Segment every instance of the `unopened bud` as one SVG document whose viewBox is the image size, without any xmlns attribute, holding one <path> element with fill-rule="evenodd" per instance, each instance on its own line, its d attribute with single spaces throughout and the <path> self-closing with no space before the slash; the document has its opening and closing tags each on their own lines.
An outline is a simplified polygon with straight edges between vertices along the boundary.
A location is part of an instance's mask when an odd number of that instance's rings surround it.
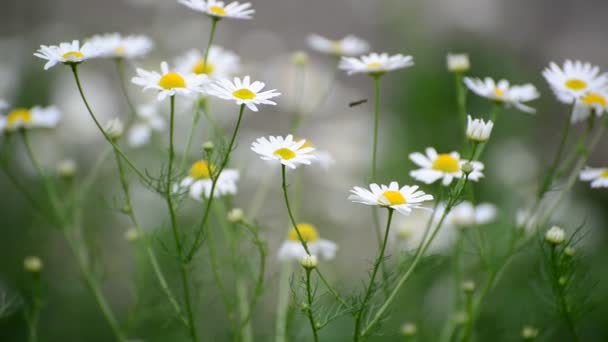
<svg viewBox="0 0 608 342">
<path fill-rule="evenodd" d="M 576 252 L 576 249 L 570 246 L 569 246 L 564 249 L 564 254 L 569 257 L 571 257 L 575 256 Z"/>
<path fill-rule="evenodd" d="M 202 144 L 202 149 L 207 153 L 211 153 L 215 147 L 213 142 L 211 141 L 207 141 Z"/>
<path fill-rule="evenodd" d="M 291 58 L 291 62 L 295 65 L 301 66 L 305 65 L 309 63 L 309 57 L 307 53 L 302 51 L 297 51 L 292 54 Z"/>
<path fill-rule="evenodd" d="M 565 233 L 563 229 L 557 226 L 553 226 L 546 232 L 545 236 L 545 240 L 554 245 L 558 245 L 563 243 L 564 242 L 566 237 Z"/>
<path fill-rule="evenodd" d="M 534 340 L 538 335 L 539 333 L 538 329 L 534 327 L 530 326 L 524 326 L 521 333 L 523 340 L 528 341 Z"/>
<path fill-rule="evenodd" d="M 124 130 L 124 126 L 122 122 L 119 118 L 113 118 L 107 122 L 105 126 L 105 130 L 106 134 L 111 138 L 109 139 L 115 140 L 119 139 L 123 134 Z"/>
<path fill-rule="evenodd" d="M 408 337 L 415 336 L 417 333 L 417 327 L 414 323 L 410 322 L 405 322 L 401 327 L 401 334 Z"/>
<path fill-rule="evenodd" d="M 125 238 L 128 242 L 132 242 L 131 243 L 136 241 L 140 238 L 140 234 L 138 230 L 136 228 L 132 227 L 133 228 L 129 228 L 125 233 Z"/>
<path fill-rule="evenodd" d="M 448 71 L 452 72 L 461 73 L 468 71 L 470 68 L 470 63 L 469 58 L 467 54 L 453 54 L 449 53 L 447 56 L 447 67 Z"/>
<path fill-rule="evenodd" d="M 235 224 L 238 223 L 243 222 L 244 218 L 244 212 L 242 209 L 238 208 L 233 208 L 228 212 L 227 216 L 227 220 L 231 223 Z"/>
<path fill-rule="evenodd" d="M 317 267 L 318 265 L 318 260 L 316 256 L 314 255 L 305 255 L 301 260 L 300 262 L 303 267 L 307 269 L 313 269 Z"/>
<path fill-rule="evenodd" d="M 470 163 L 464 163 L 462 166 L 462 172 L 466 173 L 464 174 L 469 174 L 473 172 L 474 170 L 473 165 Z"/>
<path fill-rule="evenodd" d="M 462 290 L 466 293 L 472 293 L 475 289 L 476 285 L 475 285 L 474 281 L 470 280 L 465 280 L 467 281 L 463 281 L 461 285 Z"/>
<path fill-rule="evenodd" d="M 76 173 L 77 169 L 77 166 L 74 160 L 68 159 L 58 162 L 58 163 L 56 167 L 56 171 L 59 176 L 65 178 L 69 178 L 73 177 Z"/>
<path fill-rule="evenodd" d="M 40 258 L 36 256 L 29 256 L 24 259 L 24 268 L 27 272 L 36 273 L 40 272 L 43 268 L 43 264 Z"/>
</svg>

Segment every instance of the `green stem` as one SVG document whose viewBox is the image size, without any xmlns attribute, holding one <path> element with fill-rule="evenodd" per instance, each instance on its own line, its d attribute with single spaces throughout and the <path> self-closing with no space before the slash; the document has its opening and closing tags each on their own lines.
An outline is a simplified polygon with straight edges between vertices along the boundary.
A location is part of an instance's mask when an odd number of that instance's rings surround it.
<svg viewBox="0 0 608 342">
<path fill-rule="evenodd" d="M 307 304 L 306 313 L 313 333 L 314 341 L 317 342 L 319 341 L 317 328 L 314 320 L 313 311 L 313 297 L 311 283 L 310 279 L 311 269 L 306 268 L 306 282 Z"/>
<path fill-rule="evenodd" d="M 25 311 L 25 315 L 28 327 L 28 342 L 38 342 L 38 326 L 40 318 L 40 314 L 43 307 L 42 288 L 42 281 L 40 273 L 36 272 L 32 274 L 32 305 L 31 312 Z"/>
<path fill-rule="evenodd" d="M 467 127 L 466 108 L 466 88 L 463 82 L 463 73 L 455 73 L 456 90 L 457 100 L 457 105 L 461 127 L 463 131 L 463 140 L 466 145 L 467 138 L 466 131 Z"/>
<path fill-rule="evenodd" d="M 539 190 L 537 195 L 537 199 L 541 199 L 548 190 L 554 181 L 554 177 L 566 144 L 569 136 L 571 124 L 571 118 L 573 114 L 571 114 L 567 119 L 561 138 L 558 149 L 555 156 L 553 161 L 550 166 L 546 175 L 542 186 Z M 573 109 L 572 113 L 575 111 Z"/>
<path fill-rule="evenodd" d="M 473 329 L 474 323 L 474 308 L 472 294 L 468 293 L 466 295 L 465 304 L 467 315 L 467 320 L 461 341 L 464 342 L 469 341 L 471 337 Z"/>
<path fill-rule="evenodd" d="M 576 330 L 576 326 L 572 317 L 570 309 L 568 305 L 565 293 L 565 286 L 561 284 L 559 280 L 561 276 L 559 270 L 559 266 L 556 253 L 557 253 L 555 244 L 551 248 L 551 263 L 553 271 L 553 278 L 554 286 L 556 289 L 556 294 L 558 298 L 559 309 L 573 338 L 574 341 L 578 342 L 580 339 L 578 335 Z"/>
<path fill-rule="evenodd" d="M 196 322 L 194 318 L 194 313 L 190 291 L 190 278 L 188 266 L 185 262 L 183 256 L 183 247 L 178 229 L 177 219 L 172 196 L 172 172 L 175 155 L 174 144 L 174 136 L 175 96 L 171 96 L 170 101 L 170 128 L 169 151 L 169 161 L 166 180 L 165 196 L 170 215 L 171 225 L 177 250 L 180 260 L 180 271 L 186 306 L 186 311 L 188 319 L 189 332 L 193 342 L 198 341 L 198 338 L 196 328 Z"/>
<path fill-rule="evenodd" d="M 294 107 L 295 111 L 291 125 L 291 131 L 294 136 L 296 136 L 297 132 L 303 121 L 303 115 L 301 106 L 300 101 L 303 97 L 305 81 L 305 72 L 304 65 L 296 65 L 296 73 L 294 89 L 294 93 L 296 97 L 294 103 Z"/>
<path fill-rule="evenodd" d="M 370 299 L 374 286 L 375 278 L 381 264 L 383 263 L 385 251 L 388 240 L 391 222 L 393 217 L 394 209 L 390 208 L 388 210 L 388 217 L 383 242 L 378 255 L 374 264 L 369 284 L 365 293 L 363 300 L 359 309 L 356 314 L 355 319 L 355 325 L 353 339 L 355 341 L 359 341 L 360 335 L 361 320 L 365 311 L 367 304 Z"/>
<path fill-rule="evenodd" d="M 279 276 L 279 287 L 277 295 L 277 301 L 275 329 L 275 342 L 287 342 L 287 316 L 289 303 L 290 285 L 290 277 L 293 267 L 291 262 L 283 262 Z"/>
<path fill-rule="evenodd" d="M 191 124 L 187 139 L 186 145 L 182 157 L 179 168 L 180 171 L 184 171 L 186 166 L 187 161 L 190 154 L 193 138 L 195 132 L 200 118 L 200 101 L 197 101 L 195 106 L 196 106 Z"/>
<path fill-rule="evenodd" d="M 331 76 L 330 81 L 326 90 L 318 101 L 312 108 L 311 112 L 315 113 L 318 110 L 324 105 L 330 96 L 337 80 L 338 72 L 339 70 L 338 65 L 341 59 L 337 58 L 336 63 L 332 69 L 333 71 Z"/>
<path fill-rule="evenodd" d="M 130 114 L 125 122 L 125 127 L 130 127 L 134 121 L 137 115 L 137 111 L 127 89 L 127 83 L 125 75 L 124 62 L 125 60 L 122 58 L 117 58 L 115 61 L 118 77 L 119 75 L 119 81 L 121 89 L 124 95 L 125 99 L 130 111 Z"/>
<path fill-rule="evenodd" d="M 245 104 L 240 106 L 238 119 L 234 130 L 225 156 L 218 170 L 217 175 L 212 178 L 212 185 L 203 217 L 196 233 L 194 242 L 191 248 L 187 254 L 186 261 L 190 262 L 196 252 L 200 247 L 207 222 L 210 215 L 210 209 L 213 203 L 215 191 L 219 177 L 227 165 L 231 154 L 233 150 L 236 139 L 242 119 L 245 107 Z"/>
<path fill-rule="evenodd" d="M 374 76 L 374 87 L 375 91 L 374 102 L 373 127 L 372 155 L 372 161 L 370 178 L 370 182 L 376 182 L 377 168 L 377 150 L 378 134 L 379 118 L 380 86 L 380 76 Z"/>
<path fill-rule="evenodd" d="M 210 48 L 211 48 L 218 22 L 219 22 L 219 18 L 213 17 L 212 18 L 211 27 L 208 41 L 206 50 L 205 51 L 203 63 L 203 73 L 207 73 L 208 56 L 209 54 Z"/>
</svg>

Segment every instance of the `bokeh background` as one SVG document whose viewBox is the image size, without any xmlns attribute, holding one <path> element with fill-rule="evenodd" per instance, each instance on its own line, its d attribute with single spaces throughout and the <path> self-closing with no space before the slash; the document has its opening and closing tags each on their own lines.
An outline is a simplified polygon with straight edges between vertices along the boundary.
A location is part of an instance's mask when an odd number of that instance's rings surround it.
<svg viewBox="0 0 608 342">
<path fill-rule="evenodd" d="M 365 184 L 369 168 L 371 133 L 371 103 L 349 109 L 348 102 L 372 97 L 371 79 L 363 76 L 348 76 L 340 72 L 330 99 L 316 113 L 307 112 L 334 75 L 335 61 L 307 49 L 306 38 L 311 32 L 337 39 L 351 33 L 370 41 L 373 50 L 413 55 L 415 67 L 390 74 L 383 79 L 379 168 L 380 181 L 411 182 L 409 153 L 431 146 L 444 151 L 458 149 L 460 140 L 453 76 L 445 70 L 445 55 L 449 52 L 468 52 L 473 66 L 469 75 L 509 79 L 514 83 L 534 83 L 543 96 L 532 105 L 539 110 L 534 116 L 508 109 L 501 113 L 486 155 L 486 179 L 476 186 L 479 199 L 499 205 L 499 221 L 484 232 L 499 254 L 506 244 L 506 230 L 512 229 L 515 210 L 528 205 L 557 145 L 569 109 L 557 103 L 539 73 L 551 60 L 580 59 L 608 68 L 605 15 L 608 3 L 601 0 L 568 1 L 564 0 L 420 0 L 416 1 L 360 0 L 256 0 L 254 21 L 221 21 L 215 42 L 241 55 L 247 73 L 284 93 L 277 107 L 265 107 L 258 113 L 247 113 L 232 163 L 244 173 L 234 205 L 248 209 L 258 184 L 270 170 L 247 147 L 257 136 L 287 133 L 297 102 L 303 106 L 306 116 L 300 134 L 334 155 L 336 162 L 330 170 L 309 167 L 304 171 L 300 218 L 318 226 L 323 236 L 339 243 L 338 258 L 325 266 L 339 289 L 346 293 L 361 287 L 377 249 L 369 212 L 346 200 L 350 186 Z M 157 43 L 153 55 L 137 64 L 154 70 L 162 60 L 171 60 L 191 48 L 205 49 L 210 21 L 171 0 L 35 0 L 29 1 L 3 0 L 0 18 L 0 96 L 14 106 L 58 105 L 65 115 L 57 131 L 32 132 L 35 147 L 46 169 L 52 171 L 58 161 L 70 157 L 78 162 L 77 182 L 85 176 L 105 145 L 82 104 L 68 69 L 59 66 L 45 73 L 42 61 L 31 55 L 40 45 L 85 38 L 97 33 L 112 32 L 146 34 Z M 78 268 L 61 234 L 36 214 L 6 179 L 0 176 L 0 292 L 4 301 L 24 295 L 27 284 L 22 258 L 35 254 L 43 258 L 46 300 L 40 324 L 41 341 L 111 341 L 110 332 L 81 279 Z M 121 321 L 129 327 L 129 336 L 147 341 L 185 341 L 138 248 L 123 238 L 130 223 L 119 211 L 120 189 L 114 162 L 110 158 L 85 200 L 85 232 L 93 242 L 100 264 L 104 290 Z M 497 288 L 490 294 L 477 325 L 476 340 L 515 341 L 525 324 L 541 328 L 541 340 L 558 341 L 565 327 L 546 299 L 551 295 L 543 276 L 538 246 L 532 246 L 514 260 Z M 590 283 L 597 283 L 590 294 L 591 311 L 581 320 L 580 329 L 584 341 L 607 341 L 605 318 L 608 314 L 605 264 L 608 259 L 606 229 L 608 195 L 603 190 L 591 191 L 586 184 L 578 184 L 555 220 L 571 232 L 583 223 L 586 234 L 580 246 Z M 377 340 L 398 341 L 402 322 L 417 322 L 422 340 L 431 341 L 446 318 L 451 287 L 449 249 L 426 261 L 403 291 Z M 270 250 L 267 288 L 253 319 L 256 337 L 263 342 L 272 338 L 279 263 L 274 256 L 288 228 L 280 193 L 280 174 L 274 169 L 273 185 L 258 217 Z M 99 117 L 107 119 L 127 112 L 111 63 L 95 60 L 81 67 L 84 86 Z M 162 247 L 162 240 L 171 245 L 164 202 L 134 181 L 135 211 L 157 242 L 157 249 L 175 290 L 180 288 L 175 261 Z M 227 320 L 202 252 L 196 276 L 201 332 L 210 341 L 230 340 Z M 17 304 L 0 318 L 0 341 L 24 341 L 27 325 Z M 140 166 L 158 172 L 166 152 L 166 135 L 160 135 L 150 147 L 128 152 Z M 32 191 L 42 191 L 41 180 L 37 178 L 19 143 L 12 150 L 15 170 Z M 294 94 L 295 71 L 289 57 L 296 49 L 310 52 L 304 92 Z M 349 341 L 352 320 L 340 319 L 320 334 L 324 340 Z M 236 118 L 236 107 L 212 100 L 213 115 L 230 130 Z M 178 118 L 178 149 L 184 146 L 191 113 L 185 104 Z M 491 109 L 490 104 L 469 94 L 469 112 L 481 117 Z M 306 336 L 308 327 L 302 315 L 295 311 L 292 323 L 293 336 Z M 608 162 L 604 142 L 591 157 L 591 165 L 600 166 Z M 180 213 L 184 225 L 197 219 L 193 204 Z M 140 104 L 154 99 L 132 85 L 130 91 Z M 208 138 L 204 123 L 196 137 L 195 147 Z M 254 248 L 243 248 L 241 258 L 256 258 Z M 470 277 L 482 281 L 483 274 L 472 272 Z"/>
</svg>

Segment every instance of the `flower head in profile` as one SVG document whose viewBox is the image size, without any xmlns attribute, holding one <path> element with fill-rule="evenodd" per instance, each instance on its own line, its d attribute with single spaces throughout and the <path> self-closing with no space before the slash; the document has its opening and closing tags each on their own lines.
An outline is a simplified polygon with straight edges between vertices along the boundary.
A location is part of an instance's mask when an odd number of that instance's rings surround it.
<svg viewBox="0 0 608 342">
<path fill-rule="evenodd" d="M 196 11 L 201 12 L 215 19 L 229 18 L 238 19 L 252 19 L 255 10 L 252 8 L 252 4 L 248 2 L 242 3 L 234 1 L 227 4 L 223 1 L 209 0 L 178 0 L 178 2 Z"/>
<path fill-rule="evenodd" d="M 41 45 L 34 55 L 35 56 L 48 61 L 44 66 L 44 70 L 47 70 L 59 63 L 75 65 L 89 59 L 98 57 L 98 53 L 94 45 L 86 43 L 81 46 L 79 40 L 74 40 L 71 42 L 63 42 L 58 45 L 50 45 L 52 46 Z"/>
<path fill-rule="evenodd" d="M 311 254 L 320 258 L 328 260 L 335 258 L 338 247 L 335 243 L 329 240 L 321 239 L 317 228 L 311 224 L 307 223 L 299 223 L 297 226 L 298 232 L 295 228 L 291 228 L 287 235 L 286 239 L 282 244 L 278 251 L 278 256 L 279 260 L 284 261 L 294 260 L 297 261 L 301 260 L 307 254 L 300 240 L 300 236 L 306 243 Z"/>
<path fill-rule="evenodd" d="M 225 78 L 233 76 L 240 68 L 240 58 L 234 53 L 217 46 L 211 46 L 207 58 L 208 60 L 205 64 L 204 54 L 195 49 L 189 51 L 182 56 L 178 57 L 175 62 L 176 70 L 182 73 L 193 73 L 198 75 L 203 74 L 213 78 Z"/>
<path fill-rule="evenodd" d="M 608 86 L 604 87 L 605 88 L 589 91 L 576 100 L 570 122 L 575 123 L 586 120 L 591 114 L 595 113 L 595 115 L 600 116 L 605 112 L 608 111 Z"/>
<path fill-rule="evenodd" d="M 553 62 L 544 70 L 542 74 L 550 86 L 558 100 L 568 104 L 573 103 L 589 92 L 608 86 L 608 74 L 600 74 L 600 68 L 589 63 L 577 61 L 566 60 L 562 67 Z"/>
<path fill-rule="evenodd" d="M 352 194 L 347 198 L 353 202 L 373 206 L 379 206 L 393 209 L 405 215 L 409 215 L 413 209 L 420 208 L 424 208 L 420 203 L 433 200 L 433 196 L 425 193 L 416 186 L 407 186 L 399 187 L 398 182 L 391 182 L 388 186 L 375 184 L 370 184 L 370 190 L 359 187 L 354 187 L 351 191 Z"/>
<path fill-rule="evenodd" d="M 594 188 L 602 188 L 600 187 L 607 188 L 608 186 L 608 168 L 592 168 L 588 167 L 581 171 L 579 177 L 581 181 L 591 182 L 591 187 Z"/>
<path fill-rule="evenodd" d="M 449 53 L 446 58 L 446 62 L 448 71 L 456 73 L 462 73 L 467 71 L 470 69 L 470 65 L 469 56 L 466 54 L 455 54 Z"/>
<path fill-rule="evenodd" d="M 99 57 L 110 58 L 118 58 L 133 59 L 145 57 L 150 52 L 154 46 L 154 44 L 150 38 L 142 35 L 135 35 L 123 36 L 118 33 L 109 33 L 92 36 L 87 42 L 95 48 Z"/>
<path fill-rule="evenodd" d="M 198 201 L 211 197 L 211 192 L 213 185 L 213 177 L 216 177 L 216 188 L 214 191 L 214 197 L 218 196 L 222 196 L 230 194 L 236 194 L 237 190 L 236 182 L 239 180 L 240 175 L 238 170 L 232 169 L 225 169 L 218 175 L 215 174 L 216 170 L 216 166 L 210 163 L 206 160 L 199 160 L 192 165 L 189 171 L 188 176 L 183 179 L 179 185 L 179 189 L 188 189 L 190 197 Z"/>
<path fill-rule="evenodd" d="M 350 75 L 358 73 L 365 73 L 374 76 L 380 76 L 390 71 L 410 67 L 414 65 L 413 58 L 412 56 L 406 56 L 399 54 L 390 56 L 389 54 L 385 53 L 380 54 L 376 53 L 371 53 L 371 54 L 363 56 L 357 58 L 353 57 L 343 57 L 339 65 L 339 68 L 346 71 Z"/>
<path fill-rule="evenodd" d="M 457 178 L 461 178 L 465 175 L 461 167 L 468 162 L 474 169 L 469 173 L 468 180 L 474 181 L 478 181 L 483 175 L 484 166 L 481 162 L 461 160 L 460 155 L 456 152 L 438 154 L 434 148 L 430 147 L 426 149 L 426 155 L 418 152 L 410 154 L 409 158 L 417 165 L 422 168 L 410 172 L 410 176 L 417 180 L 421 181 L 427 184 L 431 184 L 440 179 L 441 179 L 444 186 L 450 185 L 453 179 Z"/>
<path fill-rule="evenodd" d="M 257 105 L 263 104 L 268 105 L 275 105 L 277 104 L 269 99 L 282 95 L 274 89 L 263 91 L 262 90 L 266 85 L 262 82 L 257 81 L 251 82 L 250 76 L 245 76 L 242 80 L 236 76 L 232 82 L 228 79 L 220 79 L 211 84 L 208 90 L 208 94 L 227 100 L 231 100 L 235 101 L 237 105 L 245 105 L 251 110 L 257 112 L 258 110 Z"/>
<path fill-rule="evenodd" d="M 466 228 L 478 225 L 486 224 L 492 222 L 496 217 L 497 208 L 493 204 L 487 203 L 482 203 L 478 205 L 474 205 L 472 202 L 464 201 L 452 208 L 445 220 L 446 224 L 460 228 Z"/>
<path fill-rule="evenodd" d="M 293 135 L 289 135 L 286 137 L 276 136 L 269 136 L 268 139 L 264 137 L 259 138 L 251 144 L 251 149 L 260 156 L 262 160 L 277 161 L 281 163 L 281 164 L 290 168 L 295 169 L 299 164 L 310 165 L 317 157 L 312 153 L 315 149 L 312 147 L 302 147 L 306 144 L 306 140 L 294 141 Z"/>
<path fill-rule="evenodd" d="M 468 139 L 472 141 L 479 142 L 486 142 L 490 137 L 493 127 L 493 123 L 490 119 L 486 122 L 482 119 L 473 119 L 469 114 L 467 117 L 467 123 L 466 134 Z"/>
<path fill-rule="evenodd" d="M 309 140 L 305 140 L 305 142 L 300 149 L 309 148 L 315 149 L 309 153 L 311 153 L 314 151 L 316 158 L 314 161 L 318 162 L 321 167 L 326 170 L 330 168 L 335 162 L 335 161 L 332 155 L 329 151 L 317 149 Z"/>
<path fill-rule="evenodd" d="M 127 141 L 130 146 L 136 148 L 146 145 L 150 140 L 153 131 L 159 132 L 164 130 L 166 125 L 164 119 L 158 112 L 158 107 L 154 104 L 140 105 L 136 112 L 137 116 L 134 123 L 129 129 L 127 133 Z"/>
<path fill-rule="evenodd" d="M 308 43 L 311 48 L 319 52 L 335 56 L 357 56 L 369 51 L 369 44 L 364 40 L 353 35 L 348 35 L 340 40 L 332 40 L 316 34 L 312 34 L 308 36 Z"/>
<path fill-rule="evenodd" d="M 31 108 L 16 108 L 12 110 L 6 115 L 0 116 L 0 130 L 10 132 L 23 128 L 23 129 L 38 128 L 52 128 L 56 127 L 61 117 L 61 113 L 56 106 L 44 107 L 36 106 Z"/>
<path fill-rule="evenodd" d="M 508 81 L 503 79 L 497 82 L 487 76 L 484 80 L 477 78 L 472 78 L 466 77 L 464 80 L 465 85 L 473 92 L 477 95 L 508 107 L 512 106 L 522 111 L 530 113 L 534 113 L 535 109 L 524 104 L 524 102 L 532 101 L 540 96 L 537 90 L 532 84 L 518 85 L 510 85 Z"/>
<path fill-rule="evenodd" d="M 132 78 L 133 83 L 144 87 L 143 91 L 150 89 L 158 90 L 158 100 L 162 102 L 166 97 L 179 95 L 188 96 L 195 94 L 204 92 L 203 87 L 208 83 L 208 79 L 206 75 L 198 75 L 191 73 L 180 73 L 175 71 L 171 71 L 167 62 L 161 62 L 161 72 L 143 70 L 138 68 L 136 77 Z"/>
</svg>

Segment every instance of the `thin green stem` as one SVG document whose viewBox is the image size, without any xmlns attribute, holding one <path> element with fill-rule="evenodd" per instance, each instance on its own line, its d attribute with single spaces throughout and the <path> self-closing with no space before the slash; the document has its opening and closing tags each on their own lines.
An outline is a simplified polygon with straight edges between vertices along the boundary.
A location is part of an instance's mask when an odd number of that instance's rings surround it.
<svg viewBox="0 0 608 342">
<path fill-rule="evenodd" d="M 32 305 L 31 310 L 25 310 L 25 317 L 27 322 L 28 328 L 28 342 L 38 342 L 38 326 L 40 318 L 41 311 L 43 307 L 42 288 L 42 281 L 41 276 L 39 272 L 33 272 L 32 275 Z"/>
<path fill-rule="evenodd" d="M 541 199 L 551 186 L 554 180 L 555 175 L 565 147 L 569 136 L 571 124 L 571 118 L 573 114 L 571 114 L 567 119 L 560 141 L 559 146 L 552 163 L 548 170 L 542 185 L 537 195 L 537 199 Z M 574 110 L 571 112 L 574 113 Z"/>
<path fill-rule="evenodd" d="M 115 59 L 115 63 L 119 80 L 120 86 L 126 102 L 130 110 L 130 114 L 125 122 L 126 123 L 126 127 L 130 127 L 134 121 L 137 115 L 137 111 L 127 89 L 127 81 L 125 75 L 125 70 L 124 65 L 125 61 L 123 57 Z"/>
<path fill-rule="evenodd" d="M 362 302 L 360 307 L 355 316 L 355 322 L 353 336 L 353 341 L 359 341 L 360 335 L 361 321 L 369 300 L 370 300 L 375 281 L 376 275 L 380 267 L 384 260 L 384 256 L 386 247 L 388 240 L 391 222 L 393 217 L 394 209 L 390 208 L 388 210 L 388 217 L 383 241 L 382 245 L 380 249 L 374 265 L 369 283 Z"/>
<path fill-rule="evenodd" d="M 184 171 L 190 154 L 193 139 L 200 117 L 200 101 L 196 101 L 195 108 L 189 132 L 187 138 L 186 144 L 179 167 L 178 171 Z"/>
<path fill-rule="evenodd" d="M 571 334 L 574 341 L 578 342 L 580 339 L 576 330 L 576 326 L 572 317 L 572 314 L 569 307 L 565 293 L 565 285 L 561 284 L 560 281 L 561 274 L 559 268 L 559 262 L 555 244 L 553 245 L 551 247 L 551 262 L 553 277 L 553 281 L 556 292 L 559 310 L 562 315 L 565 322 Z"/>
<path fill-rule="evenodd" d="M 372 156 L 372 162 L 370 176 L 370 182 L 377 182 L 377 154 L 378 132 L 379 125 L 380 93 L 380 76 L 374 76 L 374 88 L 375 92 L 374 101 L 373 126 Z"/>
<path fill-rule="evenodd" d="M 304 65 L 296 65 L 296 75 L 294 83 L 294 92 L 295 96 L 294 105 L 294 113 L 291 125 L 291 131 L 294 136 L 297 135 L 297 132 L 303 121 L 303 115 L 301 106 L 300 101 L 304 96 L 303 96 L 305 81 L 305 70 Z"/>
<path fill-rule="evenodd" d="M 183 256 L 183 247 L 178 229 L 177 219 L 173 201 L 172 190 L 172 170 L 175 157 L 174 138 L 175 96 L 170 96 L 170 127 L 169 150 L 169 160 L 165 188 L 165 197 L 168 207 L 170 215 L 171 226 L 173 233 L 177 251 L 180 259 L 180 271 L 188 321 L 189 332 L 193 342 L 198 341 L 196 326 L 196 322 L 194 318 L 194 313 L 190 291 L 190 278 L 188 266 L 185 262 Z"/>
<path fill-rule="evenodd" d="M 200 247 L 204 235 L 205 229 L 210 213 L 210 209 L 213 203 L 215 192 L 219 177 L 227 165 L 231 154 L 233 150 L 240 126 L 245 108 L 245 104 L 240 106 L 239 115 L 225 156 L 218 170 L 217 175 L 212 178 L 212 185 L 203 217 L 196 233 L 194 242 L 191 248 L 187 254 L 186 261 L 190 262 L 196 252 Z"/>
<path fill-rule="evenodd" d="M 467 121 L 466 114 L 467 116 L 466 109 L 466 88 L 463 82 L 463 73 L 455 73 L 456 90 L 457 102 L 457 106 L 461 128 L 463 133 L 463 140 L 466 144 L 467 137 L 466 132 Z"/>
<path fill-rule="evenodd" d="M 474 312 L 473 297 L 471 293 L 467 293 L 465 300 L 465 308 L 468 318 L 464 330 L 461 340 L 463 342 L 469 341 L 471 337 L 473 331 L 474 321 Z"/>
<path fill-rule="evenodd" d="M 314 320 L 313 311 L 313 297 L 311 283 L 310 279 L 311 269 L 307 268 L 305 269 L 306 276 L 306 282 L 307 304 L 306 313 L 313 333 L 314 341 L 317 342 L 319 341 L 317 328 Z"/>
<path fill-rule="evenodd" d="M 340 60 L 341 59 L 337 58 L 336 63 L 332 69 L 333 71 L 328 84 L 327 88 L 323 94 L 319 99 L 317 103 L 313 106 L 311 112 L 314 113 L 322 107 L 327 101 L 332 93 L 332 91 L 337 80 L 338 72 L 339 70 L 338 65 Z"/>
<path fill-rule="evenodd" d="M 203 62 L 203 70 L 202 68 L 203 73 L 208 74 L 207 72 L 208 58 L 210 49 L 212 45 L 219 18 L 213 17 L 212 18 L 211 27 L 207 45 L 207 47 L 205 51 Z"/>
<path fill-rule="evenodd" d="M 293 266 L 291 262 L 283 262 L 279 276 L 279 287 L 277 295 L 277 302 L 275 328 L 275 342 L 287 342 L 287 316 L 289 303 L 290 287 L 290 275 L 291 275 Z"/>
</svg>

